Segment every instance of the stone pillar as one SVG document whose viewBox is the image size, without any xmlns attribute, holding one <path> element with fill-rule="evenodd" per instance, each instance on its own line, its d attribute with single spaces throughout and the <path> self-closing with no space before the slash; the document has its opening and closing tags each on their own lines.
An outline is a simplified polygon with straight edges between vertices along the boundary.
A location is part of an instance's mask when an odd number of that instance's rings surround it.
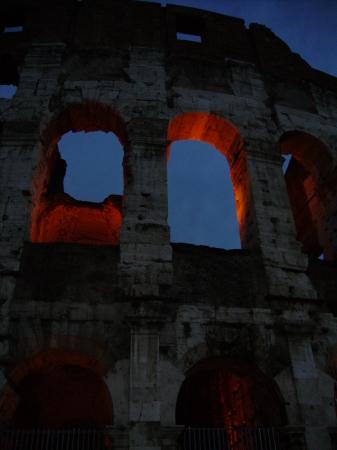
<svg viewBox="0 0 337 450">
<path fill-rule="evenodd" d="M 0 248 L 0 266 L 6 268 L 8 272 L 18 270 L 20 258 L 24 240 L 30 240 L 30 234 L 29 223 L 32 198 L 31 199 L 32 177 L 32 172 L 31 167 L 36 164 L 37 152 L 37 136 L 31 135 L 26 136 L 20 135 L 4 136 L 0 145 L 0 162 L 3 168 L 0 178 L 1 235 Z M 10 132 L 8 126 L 6 131 Z"/>
<path fill-rule="evenodd" d="M 329 427 L 329 431 L 332 445 L 332 449 L 337 448 L 337 427 Z"/>
<path fill-rule="evenodd" d="M 58 79 L 62 57 L 66 47 L 64 44 L 34 44 L 29 47 L 20 75 L 20 81 L 17 91 L 12 99 L 0 99 L 1 108 L 6 101 L 6 117 L 3 123 L 0 146 L 0 300 L 0 304 L 5 305 L 2 309 L 3 318 L 13 294 L 24 240 L 30 240 L 30 223 L 32 204 L 34 200 L 33 192 L 34 188 L 33 173 L 38 165 L 41 151 L 39 137 L 41 117 L 48 116 L 49 101 L 52 95 L 57 89 Z M 8 323 L 0 318 L 0 337 L 2 341 L 2 346 L 0 350 L 0 359 L 6 356 L 8 349 Z"/>
<path fill-rule="evenodd" d="M 129 450 L 129 430 L 130 429 L 111 426 L 107 426 L 106 429 L 107 433 L 109 437 L 109 440 L 110 441 L 106 442 L 106 447 L 111 449 L 118 450 Z"/>
<path fill-rule="evenodd" d="M 18 271 L 20 256 L 24 240 L 30 240 L 29 231 L 33 184 L 32 178 L 34 170 L 38 163 L 39 153 L 39 132 L 43 101 L 48 105 L 48 101 L 55 87 L 64 46 L 32 45 L 29 49 L 20 76 L 20 82 L 16 92 L 10 103 L 3 126 L 0 147 L 0 200 L 1 222 L 0 265 L 8 270 Z M 50 78 L 48 82 L 48 93 L 40 91 L 40 84 L 44 75 L 44 69 L 47 64 Z M 55 62 L 49 69 L 51 52 L 55 57 Z M 58 52 L 54 52 L 56 46 Z"/>
<path fill-rule="evenodd" d="M 130 426 L 129 443 L 130 449 L 159 450 L 161 447 L 160 411 L 159 370 L 159 332 L 165 320 L 165 317 L 141 316 L 126 316 L 125 320 L 131 328 L 130 380 Z"/>
<path fill-rule="evenodd" d="M 162 450 L 177 450 L 178 448 L 178 439 L 184 429 L 184 425 L 177 425 L 179 426 L 171 427 L 163 427 L 161 430 L 161 446 Z"/>
<path fill-rule="evenodd" d="M 320 200 L 324 208 L 325 216 L 322 226 L 324 227 L 324 231 L 328 233 L 328 242 L 325 243 L 324 248 L 324 260 L 337 261 L 337 191 L 336 187 L 337 181 L 337 177 L 335 173 L 331 173 L 329 178 L 327 178 L 317 186 L 315 194 Z"/>
<path fill-rule="evenodd" d="M 271 144 L 254 141 L 248 151 L 241 153 L 231 170 L 231 176 L 238 201 L 242 203 L 238 211 L 241 237 L 243 248 L 260 248 L 269 283 L 269 293 L 276 296 L 295 297 L 304 297 L 315 298 L 316 294 L 307 276 L 303 273 L 307 266 L 307 256 L 301 253 L 301 244 L 296 240 L 297 235 L 282 168 L 283 161 L 279 147 Z"/>
<path fill-rule="evenodd" d="M 282 428 L 282 435 L 283 439 L 282 440 L 284 445 L 287 450 L 306 450 L 305 439 L 305 428 L 301 426 L 293 427 L 289 426 Z"/>
<path fill-rule="evenodd" d="M 119 235 L 120 251 L 120 261 L 119 270 L 122 287 L 128 296 L 158 296 L 160 287 L 170 285 L 172 281 L 172 250 L 170 244 L 170 231 L 167 222 L 167 179 L 166 158 L 168 142 L 162 135 L 166 135 L 167 121 L 146 120 L 148 121 L 135 121 L 127 125 L 127 143 L 125 147 L 124 168 L 125 185 L 124 190 L 123 217 Z"/>
<path fill-rule="evenodd" d="M 305 432 L 306 450 L 331 450 L 331 442 L 328 424 L 329 422 L 326 416 L 314 359 L 310 341 L 310 336 L 313 332 L 315 327 L 311 324 L 297 324 L 286 324 L 285 329 L 287 336 L 293 374 L 297 397 L 302 423 L 298 425 L 305 426 Z"/>
</svg>

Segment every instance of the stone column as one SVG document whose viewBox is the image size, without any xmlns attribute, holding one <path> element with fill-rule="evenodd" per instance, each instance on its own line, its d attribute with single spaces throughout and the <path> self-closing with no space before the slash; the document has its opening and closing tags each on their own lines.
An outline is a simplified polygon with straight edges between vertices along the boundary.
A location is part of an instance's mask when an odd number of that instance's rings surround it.
<svg viewBox="0 0 337 450">
<path fill-rule="evenodd" d="M 305 439 L 305 428 L 301 426 L 287 426 L 282 429 L 283 440 L 282 438 L 283 444 L 287 447 L 284 447 L 288 450 L 306 450 Z"/>
<path fill-rule="evenodd" d="M 316 188 L 315 196 L 319 198 L 324 208 L 325 218 L 322 225 L 327 233 L 328 237 L 328 242 L 324 243 L 324 259 L 332 261 L 337 261 L 337 191 L 336 187 L 337 181 L 337 175 L 333 172 L 329 177 L 320 182 Z"/>
<path fill-rule="evenodd" d="M 38 164 L 41 150 L 39 139 L 39 134 L 43 115 L 47 116 L 49 112 L 49 102 L 52 95 L 57 89 L 62 57 L 66 47 L 64 44 L 34 44 L 29 47 L 20 75 L 20 80 L 17 91 L 12 99 L 0 99 L 1 108 L 6 104 L 6 113 L 0 138 L 0 244 L 0 304 L 4 305 L 0 314 L 5 317 L 13 294 L 24 241 L 30 239 L 30 222 L 33 197 L 33 174 Z M 8 347 L 8 321 L 0 319 L 0 337 L 2 341 L 0 352 L 0 358 L 7 358 Z"/>
<path fill-rule="evenodd" d="M 315 328 L 312 324 L 297 324 L 286 324 L 285 329 L 287 336 L 292 369 L 302 424 L 297 424 L 305 427 L 305 434 L 306 450 L 331 450 L 331 441 L 329 433 L 328 419 L 325 413 L 324 405 L 319 386 L 319 382 L 312 350 L 310 342 L 310 336 L 313 332 Z"/>
<path fill-rule="evenodd" d="M 159 450 L 161 447 L 160 411 L 159 370 L 159 332 L 165 320 L 165 317 L 141 316 L 127 316 L 125 319 L 131 329 L 130 375 L 130 424 L 129 443 L 130 449 Z"/>
<path fill-rule="evenodd" d="M 166 158 L 168 141 L 162 136 L 166 136 L 167 121 L 148 120 L 144 121 L 134 121 L 128 124 L 127 131 L 127 143 L 125 147 L 124 168 L 125 185 L 124 189 L 123 218 L 119 236 L 120 250 L 120 261 L 119 270 L 122 286 L 127 295 L 134 296 L 158 296 L 160 287 L 170 285 L 172 281 L 172 250 L 170 244 L 170 231 L 167 222 L 167 179 Z"/>
<path fill-rule="evenodd" d="M 307 256 L 301 253 L 301 244 L 296 240 L 297 235 L 282 168 L 283 161 L 280 149 L 273 144 L 258 142 L 253 142 L 248 150 L 242 152 L 231 169 L 231 176 L 235 189 L 236 196 L 241 197 L 237 200 L 241 203 L 238 213 L 241 237 L 243 248 L 260 248 L 269 283 L 269 293 L 275 296 L 315 298 L 316 294 L 308 278 L 304 273 L 307 266 Z"/>
<path fill-rule="evenodd" d="M 179 426 L 171 427 L 163 427 L 161 431 L 161 446 L 162 450 L 177 450 L 178 448 L 178 439 L 182 433 L 184 429 L 184 425 L 177 425 Z"/>
<path fill-rule="evenodd" d="M 106 447 L 108 447 L 108 449 L 121 450 L 129 450 L 129 431 L 127 428 L 123 428 L 111 426 L 107 426 L 106 429 L 107 433 L 109 437 L 109 440 L 106 439 Z"/>
<path fill-rule="evenodd" d="M 0 144 L 0 208 L 1 216 L 0 267 L 4 267 L 8 270 L 17 271 L 24 240 L 30 240 L 30 216 L 33 199 L 32 197 L 34 188 L 33 175 L 39 163 L 41 149 L 39 139 L 39 135 L 43 113 L 47 116 L 49 102 L 52 95 L 57 88 L 57 81 L 65 45 L 59 44 L 36 44 L 29 47 L 20 76 L 20 82 L 14 96 L 8 103 Z"/>
</svg>

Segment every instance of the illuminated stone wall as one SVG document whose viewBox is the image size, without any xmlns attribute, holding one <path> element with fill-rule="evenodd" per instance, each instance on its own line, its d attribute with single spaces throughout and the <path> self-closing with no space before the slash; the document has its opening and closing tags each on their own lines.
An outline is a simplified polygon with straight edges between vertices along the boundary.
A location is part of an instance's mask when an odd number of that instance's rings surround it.
<svg viewBox="0 0 337 450">
<path fill-rule="evenodd" d="M 21 25 L 24 31 L 0 35 L 0 83 L 18 85 L 13 99 L 0 99 L 0 205 L 1 209 L 0 284 L 1 316 L 0 347 L 1 377 L 0 416 L 3 426 L 53 427 L 108 426 L 114 448 L 173 448 L 183 426 L 261 426 L 281 428 L 288 449 L 330 450 L 336 431 L 333 379 L 328 372 L 337 342 L 336 303 L 337 194 L 336 171 L 337 145 L 337 80 L 310 67 L 267 28 L 253 23 L 248 30 L 242 20 L 190 8 L 131 1 L 85 0 L 21 2 L 14 0 L 0 4 L 0 28 Z M 197 139 L 215 146 L 228 160 L 234 191 L 242 249 L 230 251 L 171 243 L 167 220 L 167 163 L 171 143 L 183 139 Z M 76 201 L 62 191 L 63 170 L 57 143 L 66 132 L 114 131 L 124 148 L 124 196 L 110 196 L 100 204 Z M 202 43 L 178 40 L 176 32 L 199 35 Z M 282 171 L 283 155 L 293 155 L 285 177 Z M 56 406 L 47 418 L 48 402 Z M 59 386 L 70 395 L 60 398 Z M 97 398 L 105 406 L 99 412 Z"/>
</svg>

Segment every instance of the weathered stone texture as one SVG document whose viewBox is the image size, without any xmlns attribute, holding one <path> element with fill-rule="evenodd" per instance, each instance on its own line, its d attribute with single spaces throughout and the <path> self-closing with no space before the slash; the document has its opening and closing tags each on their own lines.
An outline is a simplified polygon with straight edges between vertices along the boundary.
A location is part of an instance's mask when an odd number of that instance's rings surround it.
<svg viewBox="0 0 337 450">
<path fill-rule="evenodd" d="M 336 422 L 333 368 L 337 361 L 336 281 L 337 237 L 337 79 L 313 69 L 267 28 L 253 23 L 247 30 L 243 20 L 194 9 L 142 2 L 114 0 L 14 1 L 0 3 L 0 31 L 9 26 L 23 26 L 23 33 L 5 33 L 0 36 L 0 83 L 19 86 L 12 99 L 0 99 L 0 364 L 0 418 L 5 428 L 29 423 L 44 426 L 32 409 L 24 416 L 25 400 L 46 376 L 55 381 L 52 388 L 41 387 L 35 405 L 41 412 L 44 395 L 55 393 L 57 380 L 70 380 L 67 390 L 79 376 L 83 405 L 74 398 L 73 426 L 107 425 L 111 442 L 116 449 L 174 449 L 184 426 L 272 426 L 280 428 L 287 449 L 330 450 L 335 444 Z M 167 161 L 172 141 L 197 138 L 214 146 L 227 158 L 234 190 L 242 250 L 229 251 L 183 244 L 170 244 L 170 231 L 167 221 Z M 63 171 L 57 144 L 65 132 L 114 131 L 124 148 L 124 197 L 110 196 L 99 205 L 75 201 L 62 191 Z M 80 411 L 88 411 L 90 383 L 97 384 L 107 413 L 96 420 L 80 417 Z M 181 392 L 193 392 L 198 385 L 206 407 L 189 415 L 189 408 L 177 408 Z M 176 32 L 199 35 L 202 43 L 179 40 Z M 283 155 L 293 155 L 285 178 L 282 172 Z M 62 413 L 55 399 L 55 427 L 62 423 Z M 203 410 L 212 411 L 206 421 Z M 316 259 L 323 252 L 325 261 Z"/>
</svg>

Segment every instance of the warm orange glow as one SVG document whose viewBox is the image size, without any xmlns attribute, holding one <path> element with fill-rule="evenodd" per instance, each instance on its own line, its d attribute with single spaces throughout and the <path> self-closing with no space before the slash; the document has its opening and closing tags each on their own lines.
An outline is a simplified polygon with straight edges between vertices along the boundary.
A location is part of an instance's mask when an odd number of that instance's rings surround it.
<svg viewBox="0 0 337 450">
<path fill-rule="evenodd" d="M 313 220 L 313 214 L 314 210 L 311 209 L 309 200 L 315 195 L 313 190 L 308 191 L 308 179 L 313 178 L 298 160 L 292 157 L 285 175 L 285 179 L 289 198 L 296 227 L 298 240 L 303 244 L 302 251 L 308 253 L 318 256 L 322 253 L 323 250 L 319 238 L 317 226 L 317 218 L 322 215 L 322 208 L 318 215 L 318 207 L 322 206 L 320 202 L 316 205 L 315 211 L 316 213 L 316 220 Z M 315 183 L 310 183 L 311 187 Z"/>
<path fill-rule="evenodd" d="M 335 189 L 337 176 L 334 166 L 333 158 L 327 146 L 317 138 L 307 133 L 293 131 L 284 134 L 281 139 L 282 147 L 282 154 L 286 155 L 290 154 L 294 157 L 290 161 L 285 177 L 299 241 L 304 245 L 301 251 L 318 256 L 323 252 L 326 260 L 335 260 L 337 256 L 333 244 L 333 230 L 329 221 L 329 215 L 335 211 Z"/>
<path fill-rule="evenodd" d="M 281 139 L 282 147 L 282 154 L 286 156 L 290 154 L 295 157 L 312 176 L 316 179 L 323 177 L 333 170 L 333 158 L 327 146 L 321 141 L 315 137 L 307 133 L 297 132 L 290 132 L 284 134 Z"/>
<path fill-rule="evenodd" d="M 245 243 L 245 225 L 247 212 L 251 198 L 250 193 L 250 182 L 248 174 L 245 152 L 241 151 L 243 144 L 243 140 L 235 127 L 225 120 L 217 116 L 210 114 L 198 112 L 180 114 L 169 123 L 167 138 L 171 143 L 180 140 L 199 140 L 207 143 L 213 146 L 225 156 L 231 170 L 230 174 L 232 180 L 238 221 L 242 246 L 244 247 Z M 169 160 L 170 144 L 167 150 L 167 161 Z"/>
<path fill-rule="evenodd" d="M 50 349 L 46 350 L 23 362 L 10 375 L 10 379 L 16 387 L 15 391 L 7 385 L 0 400 L 0 418 L 12 427 L 29 428 L 101 428 L 113 423 L 113 413 L 112 404 L 109 392 L 103 379 L 104 371 L 94 358 L 83 355 L 77 352 Z"/>
<path fill-rule="evenodd" d="M 249 227 L 248 222 L 249 212 L 252 209 L 250 204 L 252 199 L 250 179 L 245 152 L 241 152 L 237 159 L 234 167 L 230 172 L 235 198 L 235 202 L 241 240 L 243 247 L 247 243 L 245 234 L 249 234 Z"/>
<path fill-rule="evenodd" d="M 43 132 L 42 137 L 47 151 L 51 144 L 59 141 L 63 135 L 70 131 L 76 132 L 83 131 L 87 132 L 94 131 L 112 132 L 118 137 L 123 147 L 125 142 L 125 124 L 121 116 L 110 106 L 92 101 L 86 101 L 81 104 L 77 104 L 69 105 L 56 113 Z"/>
<path fill-rule="evenodd" d="M 125 123 L 119 114 L 110 106 L 91 101 L 86 101 L 81 104 L 69 105 L 56 113 L 43 132 L 41 138 L 43 145 L 43 153 L 34 176 L 32 194 L 31 228 L 31 236 L 32 242 L 41 243 L 61 242 L 102 245 L 117 245 L 122 216 L 122 196 L 110 195 L 102 204 L 76 201 L 67 194 L 51 192 L 47 188 L 56 163 L 60 157 L 56 143 L 61 139 L 62 135 L 70 131 L 76 132 L 81 131 L 95 131 L 114 132 L 123 146 L 125 141 Z"/>
<path fill-rule="evenodd" d="M 121 225 L 122 215 L 122 200 L 121 196 L 110 196 L 102 203 L 94 203 L 77 201 L 66 194 L 55 194 L 51 199 L 46 196 L 41 198 L 39 209 L 36 215 L 36 221 L 33 225 L 32 236 L 32 241 L 36 243 L 41 243 L 62 242 L 88 244 L 105 245 L 118 245 L 119 230 Z"/>
<path fill-rule="evenodd" d="M 281 426 L 283 421 L 280 402 L 269 382 L 253 369 L 242 363 L 226 364 L 227 368 L 216 368 L 211 360 L 208 368 L 192 374 L 186 378 L 182 386 L 177 400 L 176 419 L 177 424 L 181 424 L 188 427 L 213 428 L 228 428 Z"/>
<path fill-rule="evenodd" d="M 230 168 L 237 154 L 240 150 L 243 142 L 239 133 L 233 125 L 217 116 L 211 114 L 196 112 L 182 114 L 174 119 L 169 123 L 167 139 L 172 142 L 179 140 L 185 140 L 187 139 L 203 141 L 213 146 L 221 152 L 227 158 Z M 168 158 L 169 156 L 169 147 L 168 149 Z"/>
</svg>

